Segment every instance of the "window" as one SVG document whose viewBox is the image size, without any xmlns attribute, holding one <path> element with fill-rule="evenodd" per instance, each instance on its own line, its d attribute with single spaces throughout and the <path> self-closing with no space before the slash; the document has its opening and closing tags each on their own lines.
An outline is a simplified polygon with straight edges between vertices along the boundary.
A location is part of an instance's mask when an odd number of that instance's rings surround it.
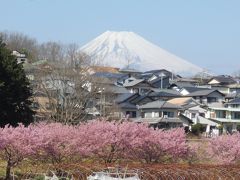
<svg viewBox="0 0 240 180">
<path fill-rule="evenodd" d="M 226 111 L 220 111 L 218 110 L 214 113 L 216 113 L 216 118 L 226 118 Z"/>
<path fill-rule="evenodd" d="M 159 112 L 153 112 L 153 117 L 155 118 L 159 117 Z"/>
<path fill-rule="evenodd" d="M 217 98 L 215 97 L 207 97 L 207 102 L 210 103 L 217 102 Z"/>
<path fill-rule="evenodd" d="M 240 112 L 232 112 L 231 115 L 232 119 L 240 119 Z"/>
<path fill-rule="evenodd" d="M 132 111 L 132 118 L 136 118 L 136 111 Z"/>
<path fill-rule="evenodd" d="M 167 117 L 166 116 L 171 118 L 174 117 L 174 112 L 172 112 L 164 111 L 163 114 L 163 116 Z"/>
<path fill-rule="evenodd" d="M 146 112 L 144 117 L 147 118 L 152 118 L 152 112 Z"/>
<path fill-rule="evenodd" d="M 237 104 L 232 104 L 232 108 L 238 108 L 240 106 Z"/>
<path fill-rule="evenodd" d="M 129 115 L 129 118 L 136 118 L 136 111 L 126 111 L 126 115 Z"/>
<path fill-rule="evenodd" d="M 196 113 L 192 113 L 192 118 L 195 118 L 196 117 Z"/>
<path fill-rule="evenodd" d="M 201 117 L 205 117 L 205 113 L 201 113 L 199 114 Z"/>
</svg>

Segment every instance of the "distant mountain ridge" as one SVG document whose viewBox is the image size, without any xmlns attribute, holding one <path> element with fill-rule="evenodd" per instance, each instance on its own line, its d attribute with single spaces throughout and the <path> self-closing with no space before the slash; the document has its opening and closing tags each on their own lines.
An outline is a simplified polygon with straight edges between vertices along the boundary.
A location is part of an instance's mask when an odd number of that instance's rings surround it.
<svg viewBox="0 0 240 180">
<path fill-rule="evenodd" d="M 203 69 L 183 59 L 178 57 L 159 47 L 141 37 L 133 32 L 122 31 L 118 32 L 111 31 L 107 31 L 85 45 L 79 49 L 89 55 L 94 61 L 99 63 L 103 65 L 121 68 L 126 68 L 134 69 L 142 71 L 146 71 L 156 69 L 166 69 L 175 73 L 186 75 L 192 75 L 202 71 Z"/>
</svg>

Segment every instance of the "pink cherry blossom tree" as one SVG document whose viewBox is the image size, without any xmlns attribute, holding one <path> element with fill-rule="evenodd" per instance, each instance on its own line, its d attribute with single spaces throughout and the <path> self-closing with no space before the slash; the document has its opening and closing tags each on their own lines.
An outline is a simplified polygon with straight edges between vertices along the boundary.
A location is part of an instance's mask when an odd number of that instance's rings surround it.
<svg viewBox="0 0 240 180">
<path fill-rule="evenodd" d="M 219 136 L 210 140 L 207 150 L 207 151 L 210 156 L 210 158 L 214 159 L 217 163 L 224 164 L 231 164 L 236 162 L 240 160 L 240 133 L 235 133 L 231 135 L 225 135 Z"/>
<path fill-rule="evenodd" d="M 143 160 L 148 163 L 152 162 L 156 162 L 163 161 L 165 157 L 166 158 L 177 159 L 184 157 L 187 157 L 189 152 L 189 148 L 187 144 L 186 143 L 186 139 L 185 134 L 183 129 L 178 128 L 165 131 L 161 130 L 156 130 L 148 128 L 145 132 L 141 131 L 142 137 L 133 143 L 132 152 L 133 157 L 134 157 L 140 160 Z"/>
<path fill-rule="evenodd" d="M 143 160 L 148 163 L 161 161 L 165 158 L 177 159 L 186 157 L 189 153 L 189 148 L 186 142 L 186 138 L 183 129 L 172 129 L 167 131 L 150 129 L 146 124 L 139 124 L 127 121 L 121 122 L 113 121 L 109 122 L 104 120 L 95 120 L 90 122 L 81 124 L 77 126 L 65 125 L 58 123 L 49 123 L 51 124 L 42 123 L 34 124 L 27 127 L 20 125 L 15 128 L 8 126 L 0 130 L 0 150 L 2 153 L 2 158 L 7 161 L 6 174 L 6 179 L 10 178 L 11 169 L 20 163 L 24 158 L 31 158 L 40 161 L 50 162 L 53 164 L 57 164 L 66 161 L 71 161 L 74 159 L 82 159 L 86 158 L 102 160 L 106 163 L 111 163 L 118 160 L 131 159 L 139 161 Z"/>
<path fill-rule="evenodd" d="M 183 128 L 175 128 L 165 131 L 163 131 L 163 134 L 159 136 L 158 137 L 158 141 L 162 146 L 165 153 L 166 151 L 166 154 L 171 156 L 171 158 L 176 159 L 176 160 L 180 158 L 185 158 L 189 155 L 190 147 L 187 145 L 186 140 L 186 136 L 185 132 Z"/>
<path fill-rule="evenodd" d="M 37 124 L 34 126 L 35 130 L 39 136 L 39 138 L 35 141 L 38 145 L 37 149 L 35 151 L 35 158 L 36 158 L 45 162 L 50 162 L 53 164 L 60 163 L 75 156 L 76 150 L 76 144 L 74 144 L 74 139 L 76 138 L 77 134 L 77 128 L 73 126 L 65 125 L 58 123 L 54 123 L 48 124 L 40 123 L 42 124 Z"/>
<path fill-rule="evenodd" d="M 19 125 L 19 126 L 15 128 L 10 126 L 5 126 L 5 128 L 0 129 L 0 148 L 3 161 L 4 159 L 7 163 L 6 170 L 6 175 L 5 179 L 8 180 L 11 178 L 11 169 L 16 166 L 24 159 L 29 157 L 33 154 L 34 154 L 37 144 L 35 143 L 36 141 L 39 137 L 32 126 L 26 127 L 22 126 L 24 125 Z"/>
<path fill-rule="evenodd" d="M 122 156 L 124 149 L 124 142 L 128 140 L 128 137 L 123 132 L 121 128 L 122 124 L 116 123 L 118 122 L 97 121 L 93 121 L 93 122 L 88 123 L 79 127 L 79 132 L 84 132 L 84 135 L 79 135 L 78 141 L 79 145 L 78 144 L 78 149 L 81 148 L 80 152 L 82 153 L 85 150 L 90 153 L 91 157 L 101 159 L 103 159 L 105 163 L 110 163 L 122 157 Z M 84 148 L 88 147 L 88 149 L 87 150 Z"/>
<path fill-rule="evenodd" d="M 103 159 L 105 163 L 110 163 L 117 160 L 126 158 L 130 158 L 136 160 L 143 159 L 147 162 L 158 161 L 162 158 L 167 156 L 176 159 L 188 156 L 189 151 L 189 147 L 186 143 L 186 139 L 185 135 L 184 130 L 179 128 L 167 131 L 157 130 L 150 128 L 144 124 L 139 124 L 131 122 L 121 122 L 123 123 L 116 122 L 98 121 L 94 121 L 81 126 L 79 132 L 84 132 L 83 135 L 77 135 L 78 139 L 77 142 L 81 142 L 77 147 L 81 149 L 81 153 L 82 151 L 87 149 L 83 146 L 88 146 L 88 154 L 99 159 Z"/>
</svg>

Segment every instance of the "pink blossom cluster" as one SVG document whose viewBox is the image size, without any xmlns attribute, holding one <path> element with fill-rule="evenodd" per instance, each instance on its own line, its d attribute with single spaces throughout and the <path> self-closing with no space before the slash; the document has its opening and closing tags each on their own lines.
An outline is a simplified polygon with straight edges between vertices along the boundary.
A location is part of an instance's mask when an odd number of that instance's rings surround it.
<svg viewBox="0 0 240 180">
<path fill-rule="evenodd" d="M 235 163 L 240 160 L 240 133 L 235 133 L 231 135 L 225 135 L 219 136 L 210 140 L 207 150 L 207 151 L 211 158 L 215 160 L 215 163 L 226 164 L 230 164 Z"/>
<path fill-rule="evenodd" d="M 189 150 L 186 140 L 184 130 L 180 128 L 173 129 L 165 131 L 161 130 L 155 130 L 144 124 L 139 124 L 131 122 L 112 122 L 95 120 L 90 122 L 81 124 L 77 126 L 65 125 L 57 123 L 44 124 L 46 123 L 33 124 L 27 127 L 20 125 L 14 128 L 10 126 L 0 129 L 0 148 L 2 159 L 6 160 L 8 165 L 10 168 L 15 166 L 25 158 L 48 161 L 51 163 L 58 163 L 66 160 L 91 158 L 92 159 L 102 160 L 107 163 L 113 162 L 119 160 L 126 159 L 149 162 L 160 161 L 165 157 L 177 159 L 184 157 L 188 154 Z"/>
</svg>

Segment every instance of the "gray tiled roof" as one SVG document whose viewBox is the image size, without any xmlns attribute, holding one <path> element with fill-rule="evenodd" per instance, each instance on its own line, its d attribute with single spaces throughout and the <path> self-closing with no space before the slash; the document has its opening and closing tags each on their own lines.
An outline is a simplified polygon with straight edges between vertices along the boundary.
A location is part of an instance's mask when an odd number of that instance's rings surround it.
<svg viewBox="0 0 240 180">
<path fill-rule="evenodd" d="M 181 106 L 175 105 L 165 101 L 158 100 L 156 101 L 150 102 L 140 106 L 139 105 L 139 109 L 150 109 L 154 108 L 152 109 L 158 108 L 156 109 L 164 108 L 177 109 L 181 109 Z"/>
<path fill-rule="evenodd" d="M 120 103 L 125 101 L 131 97 L 137 94 L 129 93 L 125 93 L 120 95 L 115 99 L 115 102 Z"/>
<path fill-rule="evenodd" d="M 177 91 L 172 89 L 166 89 L 154 88 L 150 88 L 152 91 L 157 92 L 164 92 L 178 95 L 182 95 Z"/>
<path fill-rule="evenodd" d="M 136 99 L 131 100 L 131 103 L 137 104 L 142 100 L 146 98 L 150 98 L 146 95 L 142 95 L 135 98 Z"/>
<path fill-rule="evenodd" d="M 118 104 L 119 107 L 125 109 L 123 108 L 128 109 L 137 109 L 136 105 L 132 104 L 128 102 L 126 102 Z"/>
<path fill-rule="evenodd" d="M 220 75 L 221 76 L 216 76 L 211 79 L 210 80 L 209 82 L 214 79 L 215 79 L 221 83 L 224 84 L 232 84 L 237 82 L 230 76 Z"/>
<path fill-rule="evenodd" d="M 198 96 L 206 96 L 210 94 L 215 91 L 221 93 L 219 94 L 223 94 L 218 91 L 213 89 L 209 89 L 207 90 L 201 90 L 193 92 L 185 96 L 191 96 L 189 97 Z"/>
<path fill-rule="evenodd" d="M 167 89 L 163 89 L 161 90 L 160 90 L 156 92 L 151 92 L 147 95 L 150 97 L 178 97 L 182 95 L 178 92 L 174 90 Z"/>
<path fill-rule="evenodd" d="M 183 89 L 185 89 L 190 93 L 192 93 L 196 91 L 207 90 L 212 90 L 208 88 L 191 87 L 183 87 Z"/>
<path fill-rule="evenodd" d="M 116 94 L 127 94 L 130 92 L 124 87 L 113 86 L 109 88 L 110 91 Z"/>
</svg>

